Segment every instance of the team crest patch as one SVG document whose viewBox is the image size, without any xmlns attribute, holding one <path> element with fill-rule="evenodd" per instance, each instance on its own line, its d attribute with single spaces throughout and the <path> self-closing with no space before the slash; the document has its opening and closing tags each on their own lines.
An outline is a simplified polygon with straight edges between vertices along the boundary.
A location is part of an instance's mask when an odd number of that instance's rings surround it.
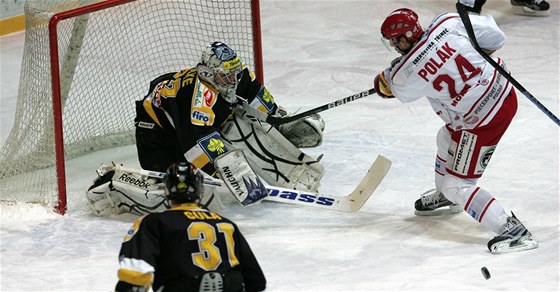
<svg viewBox="0 0 560 292">
<path fill-rule="evenodd" d="M 266 109 L 268 113 L 272 112 L 272 111 L 274 107 L 274 100 L 273 96 L 269 93 L 267 89 L 263 87 L 261 87 L 261 89 L 258 94 L 257 97 L 261 103 Z"/>
<path fill-rule="evenodd" d="M 218 132 L 214 132 L 209 135 L 198 140 L 197 143 L 210 160 L 212 162 L 219 156 L 224 153 L 228 151 L 221 137 Z"/>
<path fill-rule="evenodd" d="M 140 225 L 142 221 L 145 216 L 143 216 L 138 219 L 137 219 L 133 225 L 127 232 L 127 233 L 124 238 L 123 241 L 126 242 L 133 238 L 136 233 L 138 232 Z"/>
</svg>

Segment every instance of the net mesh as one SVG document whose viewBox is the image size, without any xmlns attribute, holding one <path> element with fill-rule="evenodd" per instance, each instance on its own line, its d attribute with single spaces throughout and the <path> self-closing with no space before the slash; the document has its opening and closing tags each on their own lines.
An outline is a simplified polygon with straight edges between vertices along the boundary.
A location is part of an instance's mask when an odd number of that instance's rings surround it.
<svg viewBox="0 0 560 292">
<path fill-rule="evenodd" d="M 194 66 L 198 63 L 203 47 L 214 41 L 222 41 L 231 46 L 251 69 L 255 70 L 254 43 L 251 7 L 251 0 L 194 1 L 178 0 L 139 0 L 60 21 L 57 28 L 60 83 L 63 111 L 62 116 L 65 160 L 94 151 L 134 143 L 134 101 L 147 94 L 149 81 L 160 75 Z M 53 205 L 57 203 L 58 193 L 56 182 L 53 104 L 50 67 L 48 22 L 54 14 L 64 11 L 98 3 L 102 1 L 32 0 L 26 2 L 26 34 L 14 124 L 0 151 L 0 200 L 5 201 L 21 201 Z"/>
</svg>

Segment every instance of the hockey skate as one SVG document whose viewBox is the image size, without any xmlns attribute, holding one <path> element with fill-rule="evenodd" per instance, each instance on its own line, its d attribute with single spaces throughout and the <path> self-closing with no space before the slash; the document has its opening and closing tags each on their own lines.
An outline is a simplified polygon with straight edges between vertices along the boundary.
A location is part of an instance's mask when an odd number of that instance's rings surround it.
<svg viewBox="0 0 560 292">
<path fill-rule="evenodd" d="M 507 218 L 506 228 L 502 233 L 488 242 L 488 248 L 492 253 L 496 254 L 513 252 L 525 250 L 533 249 L 538 247 L 538 242 L 533 239 L 531 234 L 512 212 L 512 216 Z"/>
<path fill-rule="evenodd" d="M 415 202 L 415 214 L 419 216 L 434 216 L 459 213 L 463 211 L 462 207 L 458 204 L 454 204 L 450 201 L 439 191 L 432 189 L 422 194 L 420 199 Z"/>
<path fill-rule="evenodd" d="M 549 3 L 544 0 L 510 0 L 512 7 L 512 12 L 517 15 L 536 16 L 547 16 L 551 13 L 549 12 L 550 7 Z"/>
</svg>

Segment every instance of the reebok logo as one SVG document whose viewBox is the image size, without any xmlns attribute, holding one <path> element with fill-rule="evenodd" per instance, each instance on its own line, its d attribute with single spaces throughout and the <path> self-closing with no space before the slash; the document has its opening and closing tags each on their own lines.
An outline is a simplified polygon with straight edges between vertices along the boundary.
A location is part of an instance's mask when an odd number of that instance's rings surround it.
<svg viewBox="0 0 560 292">
<path fill-rule="evenodd" d="M 118 179 L 119 181 L 132 185 L 142 188 L 147 189 L 151 186 L 151 184 L 136 178 L 130 176 L 126 174 L 122 174 Z"/>
</svg>

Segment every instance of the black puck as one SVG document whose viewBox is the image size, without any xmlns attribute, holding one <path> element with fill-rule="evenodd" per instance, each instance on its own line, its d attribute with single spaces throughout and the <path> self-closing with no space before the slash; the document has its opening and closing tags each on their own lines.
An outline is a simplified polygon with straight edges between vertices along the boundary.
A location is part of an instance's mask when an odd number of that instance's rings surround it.
<svg viewBox="0 0 560 292">
<path fill-rule="evenodd" d="M 483 267 L 482 266 L 481 271 L 483 275 L 486 280 L 490 279 L 491 277 L 489 270 L 485 267 Z"/>
</svg>

